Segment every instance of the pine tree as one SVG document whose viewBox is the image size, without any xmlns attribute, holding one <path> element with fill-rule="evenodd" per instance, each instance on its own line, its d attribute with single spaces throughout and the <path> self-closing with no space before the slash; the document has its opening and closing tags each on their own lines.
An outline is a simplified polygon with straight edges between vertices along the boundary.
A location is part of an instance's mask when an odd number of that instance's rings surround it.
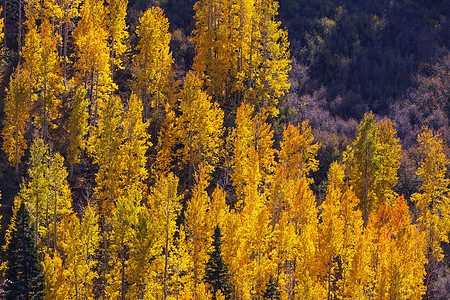
<svg viewBox="0 0 450 300">
<path fill-rule="evenodd" d="M 15 217 L 15 223 L 14 228 L 11 233 L 11 237 L 8 245 L 6 249 L 7 263 L 7 268 L 5 273 L 6 277 L 6 281 L 4 288 L 6 295 L 6 299 L 43 299 L 44 279 L 42 272 L 42 267 L 38 258 L 38 255 L 33 238 L 33 230 L 30 225 L 30 217 L 23 201 Z"/>
<path fill-rule="evenodd" d="M 266 290 L 264 291 L 263 298 L 266 299 L 272 299 L 270 300 L 276 299 L 280 299 L 280 293 L 277 289 L 277 285 L 275 284 L 273 280 L 273 276 L 271 275 L 269 280 L 267 284 L 266 285 Z"/>
<path fill-rule="evenodd" d="M 227 265 L 222 257 L 221 251 L 222 237 L 219 226 L 216 226 L 214 231 L 213 238 L 212 246 L 213 250 L 210 252 L 208 252 L 209 258 L 208 262 L 206 263 L 205 270 L 204 281 L 210 285 L 210 289 L 212 289 L 212 299 L 216 300 L 216 293 L 220 290 L 227 300 L 230 299 L 234 289 L 230 281 L 230 276 Z"/>
</svg>

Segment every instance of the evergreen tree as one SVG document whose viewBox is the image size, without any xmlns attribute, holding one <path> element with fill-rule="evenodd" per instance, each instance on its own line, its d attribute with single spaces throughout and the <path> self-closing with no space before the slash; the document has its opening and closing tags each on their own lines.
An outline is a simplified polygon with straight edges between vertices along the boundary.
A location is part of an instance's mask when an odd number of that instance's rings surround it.
<svg viewBox="0 0 450 300">
<path fill-rule="evenodd" d="M 266 286 L 267 287 L 263 295 L 263 298 L 266 299 L 272 299 L 270 300 L 276 299 L 280 299 L 280 293 L 277 289 L 277 285 L 274 283 L 273 278 L 271 275 L 270 278 Z"/>
<path fill-rule="evenodd" d="M 11 233 L 11 238 L 6 251 L 7 258 L 6 281 L 4 288 L 6 295 L 5 299 L 43 299 L 44 281 L 44 277 L 42 273 L 42 267 L 39 261 L 36 247 L 33 238 L 33 230 L 30 225 L 30 217 L 24 203 L 22 202 L 15 219 L 15 225 Z"/>
<path fill-rule="evenodd" d="M 230 276 L 227 265 L 224 261 L 221 254 L 221 246 L 222 242 L 221 239 L 222 237 L 219 226 L 216 226 L 213 236 L 213 241 L 212 243 L 213 251 L 208 253 L 210 257 L 207 263 L 205 268 L 205 272 L 204 281 L 209 284 L 213 291 L 212 299 L 216 300 L 216 293 L 220 290 L 225 297 L 225 299 L 231 299 L 231 296 L 234 290 L 234 288 L 229 280 Z"/>
</svg>

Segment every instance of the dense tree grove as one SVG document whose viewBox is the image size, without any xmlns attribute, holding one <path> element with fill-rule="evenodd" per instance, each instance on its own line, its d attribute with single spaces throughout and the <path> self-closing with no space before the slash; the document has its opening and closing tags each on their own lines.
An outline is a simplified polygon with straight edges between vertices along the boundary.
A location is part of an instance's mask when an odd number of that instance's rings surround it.
<svg viewBox="0 0 450 300">
<path fill-rule="evenodd" d="M 182 1 L 17 0 L 6 3 L 0 23 L 0 39 L 5 39 L 0 66 L 1 129 L 0 178 L 4 238 L 1 269 L 5 299 L 407 299 L 446 299 L 449 293 L 450 182 L 449 175 L 449 96 L 448 11 L 443 2 L 416 1 L 336 1 L 212 0 Z M 415 45 L 426 43 L 439 54 L 422 53 L 402 44 L 379 45 L 400 26 L 394 15 L 406 7 L 402 14 L 411 26 L 420 9 L 427 13 L 422 21 L 428 30 L 410 29 L 424 35 L 414 38 L 409 30 L 402 33 Z M 426 63 L 413 57 L 424 55 Z"/>
</svg>

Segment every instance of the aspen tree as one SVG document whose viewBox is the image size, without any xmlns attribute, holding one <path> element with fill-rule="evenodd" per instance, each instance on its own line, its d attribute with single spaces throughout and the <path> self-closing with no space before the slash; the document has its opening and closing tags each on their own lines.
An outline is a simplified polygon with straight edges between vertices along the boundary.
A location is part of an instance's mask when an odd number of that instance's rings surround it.
<svg viewBox="0 0 450 300">
<path fill-rule="evenodd" d="M 399 139 L 394 136 L 397 134 L 390 121 L 383 121 L 381 125 L 374 120 L 374 114 L 366 114 L 360 125 L 357 138 L 344 154 L 344 160 L 347 164 L 347 172 L 356 195 L 361 200 L 360 206 L 366 224 L 372 210 L 377 210 L 379 204 L 393 202 L 395 195 L 393 188 L 398 180 L 397 171 L 400 165 L 400 147 L 398 144 Z"/>
<path fill-rule="evenodd" d="M 173 59 L 169 47 L 171 36 L 169 32 L 169 24 L 168 20 L 164 15 L 163 10 L 158 7 L 152 7 L 146 11 L 139 21 L 140 23 L 136 30 L 139 41 L 137 48 L 138 52 L 134 59 L 134 70 L 137 86 L 135 87 L 136 92 L 140 94 L 144 107 L 144 120 L 150 119 L 150 109 L 155 109 L 158 118 L 168 102 L 168 87 L 171 76 Z"/>
<path fill-rule="evenodd" d="M 75 20 L 80 16 L 79 7 L 82 1 L 78 0 L 59 0 L 58 3 L 60 8 L 59 25 L 58 31 L 60 36 L 62 40 L 62 44 L 60 43 L 59 55 L 62 56 L 63 72 L 62 76 L 64 80 L 67 80 L 68 74 L 68 63 L 70 63 L 68 56 L 69 33 L 74 29 L 75 25 Z"/>
<path fill-rule="evenodd" d="M 157 233 L 157 225 L 159 220 L 152 215 L 152 212 L 145 207 L 141 205 L 136 208 L 136 220 L 134 220 L 134 225 L 129 252 L 129 257 L 127 265 L 128 269 L 126 275 L 129 286 L 126 299 L 148 299 L 157 298 L 161 290 L 161 283 L 155 280 L 160 277 L 161 264 L 157 263 L 161 260 L 161 246 L 162 242 Z"/>
<path fill-rule="evenodd" d="M 165 109 L 165 117 L 162 124 L 160 132 L 158 136 L 158 143 L 156 149 L 157 153 L 156 156 L 155 161 L 152 166 L 152 171 L 151 173 L 156 175 L 155 178 L 159 175 L 163 176 L 171 171 L 172 171 L 175 157 L 174 151 L 176 144 L 176 118 L 174 110 L 168 103 Z"/>
<path fill-rule="evenodd" d="M 40 247 L 42 246 L 39 241 L 44 229 L 42 225 L 44 221 L 43 218 L 45 215 L 44 209 L 49 196 L 48 170 L 49 149 L 44 143 L 42 139 L 35 140 L 30 149 L 30 163 L 31 165 L 28 171 L 30 179 L 27 185 L 23 187 L 20 193 L 20 197 L 27 203 L 31 213 L 35 232 L 34 237 L 36 246 Z"/>
<path fill-rule="evenodd" d="M 260 182 L 262 177 L 259 166 L 258 155 L 255 149 L 251 149 L 249 158 L 250 162 L 247 179 L 248 183 L 244 189 L 244 206 L 240 215 L 242 221 L 242 225 L 238 230 L 239 243 L 234 247 L 238 247 L 235 262 L 230 263 L 239 265 L 230 266 L 235 272 L 234 284 L 236 288 L 237 295 L 246 299 L 250 299 L 261 294 L 265 284 L 269 277 L 271 264 L 268 256 L 269 246 L 269 214 L 265 202 L 266 194 L 260 191 Z"/>
<path fill-rule="evenodd" d="M 232 172 L 231 177 L 238 197 L 238 201 L 242 200 L 249 164 L 250 164 L 249 157 L 252 148 L 256 151 L 262 180 L 266 186 L 269 186 L 270 178 L 273 174 L 275 170 L 275 163 L 274 158 L 277 151 L 273 147 L 273 132 L 270 125 L 266 122 L 268 115 L 263 111 L 252 117 L 254 109 L 251 105 L 243 103 L 238 109 L 236 117 L 236 127 L 233 131 L 230 138 L 234 155 L 231 161 L 232 167 Z"/>
<path fill-rule="evenodd" d="M 66 256 L 65 263 L 65 278 L 67 287 L 67 297 L 75 299 L 94 299 L 93 289 L 94 281 L 98 276 L 94 268 L 97 263 L 94 253 L 98 248 L 100 238 L 99 234 L 98 215 L 89 204 L 84 210 L 83 216 L 80 221 L 74 214 L 64 220 L 64 228 L 66 233 L 62 242 L 62 247 Z"/>
<path fill-rule="evenodd" d="M 107 18 L 107 26 L 109 34 L 110 59 L 111 77 L 114 78 L 114 74 L 115 68 L 123 68 L 122 63 L 122 57 L 127 50 L 126 41 L 128 37 L 127 27 L 125 21 L 126 16 L 126 12 L 128 1 L 126 0 L 109 0 L 106 8 Z"/>
<path fill-rule="evenodd" d="M 80 19 L 73 33 L 74 43 L 76 49 L 75 76 L 77 82 L 87 90 L 87 96 L 89 100 L 89 125 L 96 125 L 97 109 L 99 102 L 107 102 L 109 97 L 108 95 L 116 88 L 112 81 L 110 66 L 110 52 L 107 41 L 108 35 L 106 27 L 106 14 L 103 1 L 95 0 L 88 0 L 83 3 L 80 12 Z"/>
<path fill-rule="evenodd" d="M 123 163 L 123 178 L 120 178 L 124 187 L 136 185 L 143 190 L 143 181 L 148 178 L 148 173 L 146 169 L 146 165 L 147 161 L 146 152 L 151 143 L 148 141 L 150 137 L 147 133 L 148 123 L 143 121 L 143 107 L 141 99 L 134 94 L 131 94 L 128 103 L 128 110 L 125 114 L 122 122 L 123 134 L 123 141 L 119 151 L 120 151 L 121 159 Z"/>
<path fill-rule="evenodd" d="M 46 253 L 43 263 L 42 261 L 43 268 L 43 272 L 45 276 L 44 300 L 53 300 L 51 299 L 60 300 L 67 299 L 68 291 L 66 287 L 65 276 L 65 267 L 61 258 L 58 252 L 56 252 L 52 255 Z"/>
<path fill-rule="evenodd" d="M 377 214 L 372 216 L 369 225 L 375 233 L 376 251 L 372 254 L 373 284 L 372 294 L 376 298 L 405 299 L 421 299 L 426 290 L 424 284 L 425 270 L 424 265 L 426 261 L 424 250 L 426 236 L 418 230 L 417 225 L 412 225 L 408 207 L 406 201 L 403 197 L 398 197 L 390 208 L 385 203 L 380 207 Z"/>
<path fill-rule="evenodd" d="M 264 110 L 271 116 L 275 116 L 279 113 L 276 107 L 279 98 L 289 90 L 288 73 L 290 69 L 289 44 L 286 31 L 280 28 L 281 23 L 274 20 L 278 9 L 278 2 L 271 0 L 261 0 L 249 1 L 230 0 L 226 1 L 199 1 L 194 5 L 196 26 L 193 32 L 193 40 L 195 44 L 197 55 L 194 66 L 204 79 L 209 92 L 213 95 L 215 99 L 225 107 L 231 101 L 235 107 L 240 104 L 241 96 L 255 107 L 257 111 Z"/>
<path fill-rule="evenodd" d="M 317 143 L 313 144 L 314 138 L 311 132 L 311 128 L 306 120 L 301 126 L 294 126 L 290 124 L 284 128 L 283 139 L 280 144 L 281 150 L 279 154 L 280 162 L 282 165 L 286 174 L 287 179 L 294 178 L 298 179 L 304 176 L 308 176 L 310 172 L 317 171 L 319 163 L 315 157 L 321 144 Z"/>
<path fill-rule="evenodd" d="M 110 269 L 106 276 L 107 284 L 106 282 L 105 296 L 109 299 L 126 299 L 128 288 L 128 276 L 127 276 L 129 265 L 129 250 L 132 246 L 133 236 L 133 228 L 137 219 L 138 207 L 141 200 L 141 194 L 139 190 L 132 186 L 125 195 L 119 197 L 116 201 L 111 213 L 110 224 L 109 222 L 110 230 L 105 234 L 108 234 L 109 247 L 106 249 L 111 258 L 108 262 Z"/>
<path fill-rule="evenodd" d="M 357 208 L 358 200 L 350 188 L 344 182 L 344 168 L 335 162 L 330 167 L 328 178 L 329 183 L 327 195 L 325 200 L 321 206 L 322 213 L 320 217 L 322 221 L 319 225 L 318 261 L 321 280 L 327 290 L 327 299 L 332 299 L 336 297 L 349 297 L 351 282 L 349 282 L 350 264 L 355 254 L 355 249 L 358 236 L 362 235 L 363 221 L 361 213 Z"/>
<path fill-rule="evenodd" d="M 87 133 L 88 125 L 88 102 L 85 97 L 86 91 L 83 87 L 79 87 L 76 91 L 76 93 L 72 100 L 71 104 L 72 104 L 70 116 L 69 117 L 68 130 L 70 134 L 70 137 L 68 149 L 68 162 L 72 168 L 74 164 L 79 163 L 79 152 L 86 148 L 86 142 L 84 137 Z"/>
<path fill-rule="evenodd" d="M 237 46 L 238 39 L 237 34 L 239 33 L 236 29 L 239 25 L 238 6 L 236 2 L 232 0 L 222 1 L 213 0 L 215 1 L 202 0 L 195 3 L 194 7 L 195 13 L 195 28 L 193 32 L 193 40 L 197 54 L 194 61 L 194 69 L 199 73 L 207 88 L 207 92 L 212 96 L 215 101 L 219 103 L 225 108 L 235 90 L 235 84 L 237 73 Z M 227 44 L 227 48 L 222 46 Z"/>
<path fill-rule="evenodd" d="M 202 82 L 195 73 L 190 72 L 187 76 L 181 94 L 179 109 L 182 113 L 176 122 L 176 128 L 178 140 L 183 146 L 179 151 L 181 157 L 181 161 L 184 165 L 188 163 L 189 173 L 189 179 L 195 170 L 197 173 L 201 165 L 204 173 L 207 177 L 213 172 L 215 167 L 218 163 L 221 153 L 223 129 L 223 112 L 216 103 L 211 102 L 211 98 L 206 92 L 202 91 Z"/>
<path fill-rule="evenodd" d="M 51 119 L 56 118 L 59 112 L 60 103 L 59 96 L 62 86 L 62 79 L 60 76 L 60 69 L 59 58 L 57 52 L 57 37 L 54 36 L 52 26 L 48 19 L 44 19 L 39 27 L 39 37 L 38 60 L 33 71 L 29 70 L 30 74 L 34 72 L 34 91 L 39 95 L 38 98 L 42 112 L 41 113 L 40 119 L 42 119 L 42 136 L 45 142 L 47 142 L 48 128 L 48 124 Z M 27 50 L 36 51 L 36 49 L 29 49 Z"/>
<path fill-rule="evenodd" d="M 24 135 L 26 130 L 26 124 L 29 118 L 30 113 L 29 92 L 27 84 L 27 74 L 25 70 L 19 67 L 11 77 L 9 88 L 7 90 L 7 95 L 4 109 L 5 117 L 3 121 L 3 132 L 2 130 L 3 141 L 2 150 L 8 155 L 8 159 L 11 165 L 15 167 L 16 171 L 16 175 L 18 175 L 19 165 L 22 157 L 27 146 Z"/>
<path fill-rule="evenodd" d="M 449 160 L 446 156 L 443 150 L 443 141 L 439 134 L 434 134 L 432 130 L 424 127 L 422 133 L 418 135 L 417 140 L 419 143 L 419 151 L 421 158 L 416 174 L 420 176 L 422 182 L 419 188 L 419 192 L 412 195 L 411 200 L 415 203 L 418 210 L 418 224 L 421 231 L 425 233 L 425 241 L 426 245 L 425 254 L 428 261 L 427 267 L 426 284 L 426 297 L 429 297 L 430 271 L 430 263 L 434 260 L 441 260 L 443 256 L 440 241 L 448 242 L 448 234 L 450 230 L 450 200 L 448 195 L 450 179 L 446 178 L 447 165 L 449 164 Z"/>
<path fill-rule="evenodd" d="M 64 166 L 64 159 L 58 152 L 57 154 L 52 155 L 49 162 L 48 178 L 49 184 L 49 195 L 46 206 L 47 230 L 47 253 L 51 246 L 53 249 L 53 253 L 61 249 L 60 242 L 65 233 L 61 227 L 61 221 L 68 217 L 73 212 L 72 207 L 72 201 L 70 189 L 67 179 L 68 174 Z"/>
<path fill-rule="evenodd" d="M 185 226 L 187 244 L 190 255 L 190 260 L 189 273 L 192 277 L 189 283 L 189 287 L 193 299 L 202 299 L 205 297 L 206 289 L 203 282 L 203 277 L 206 263 L 208 258 L 207 253 L 211 244 L 210 238 L 212 234 L 212 226 L 210 218 L 210 199 L 206 191 L 208 184 L 207 175 L 205 169 L 201 166 L 196 176 L 196 183 L 192 192 L 192 196 L 187 205 Z"/>
<path fill-rule="evenodd" d="M 120 180 L 123 168 L 123 163 L 120 159 L 120 147 L 122 143 L 123 131 L 122 124 L 123 112 L 120 100 L 117 96 L 111 96 L 100 106 L 100 112 L 101 118 L 98 124 L 98 127 L 94 128 L 94 134 L 90 137 L 89 144 L 90 150 L 94 158 L 93 163 L 98 165 L 99 169 L 96 175 L 96 180 L 97 186 L 93 188 L 99 204 L 100 214 L 109 214 L 113 207 L 114 200 L 116 200 L 123 190 Z"/>
<path fill-rule="evenodd" d="M 157 239 L 157 246 L 163 249 L 163 261 L 160 262 L 158 267 L 164 270 L 160 285 L 162 286 L 162 297 L 163 299 L 167 298 L 171 281 L 170 277 L 174 262 L 174 244 L 175 234 L 177 231 L 176 219 L 178 218 L 181 208 L 180 202 L 181 196 L 177 195 L 178 182 L 178 178 L 170 172 L 165 176 L 163 175 L 157 178 L 155 186 L 150 190 L 149 197 L 149 211 L 152 211 L 155 216 L 155 219 L 160 221 L 156 222 L 155 223 Z"/>
</svg>

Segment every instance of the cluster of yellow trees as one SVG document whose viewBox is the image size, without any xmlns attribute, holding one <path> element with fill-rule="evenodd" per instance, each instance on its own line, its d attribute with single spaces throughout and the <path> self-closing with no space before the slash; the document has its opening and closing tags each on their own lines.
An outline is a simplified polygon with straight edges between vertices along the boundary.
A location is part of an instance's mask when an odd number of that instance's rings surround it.
<svg viewBox="0 0 450 300">
<path fill-rule="evenodd" d="M 127 54 L 126 1 L 73 0 L 53 1 L 25 0 L 26 32 L 19 65 L 11 78 L 6 100 L 2 148 L 17 171 L 27 146 L 26 132 L 31 134 L 28 176 L 15 200 L 15 211 L 25 201 L 32 216 L 35 234 L 45 273 L 46 299 L 207 299 L 221 295 L 212 295 L 203 280 L 215 226 L 220 226 L 223 234 L 222 256 L 228 265 L 235 291 L 233 299 L 260 299 L 271 276 L 284 299 L 420 299 L 428 289 L 427 263 L 441 257 L 440 241 L 447 241 L 450 225 L 449 180 L 445 178 L 447 160 L 442 150 L 442 140 L 426 128 L 418 138 L 421 159 L 417 173 L 422 179 L 420 190 L 411 197 L 417 212 L 412 219 L 406 200 L 394 192 L 401 153 L 395 129 L 390 121 L 375 122 L 372 114 L 366 115 L 360 126 L 358 137 L 345 153 L 341 163 L 334 162 L 329 169 L 327 196 L 319 206 L 310 187 L 310 174 L 319 167 L 315 157 L 320 145 L 316 143 L 307 122 L 297 126 L 286 125 L 278 148 L 274 148 L 274 136 L 268 118 L 276 116 L 278 99 L 289 90 L 288 73 L 290 67 L 287 34 L 275 20 L 278 4 L 271 0 L 200 0 L 194 5 L 196 26 L 193 37 L 197 53 L 193 70 L 187 74 L 179 91 L 173 81 L 169 25 L 161 9 L 154 7 L 143 13 L 136 31 L 139 42 L 132 60 L 134 78 L 131 95 L 124 100 L 117 96 L 114 75 Z M 54 142 L 48 127 L 63 127 L 68 145 L 66 164 L 71 167 L 87 155 L 96 168 L 95 185 L 85 207 L 75 214 L 63 156 L 50 149 Z M 180 190 L 176 172 L 185 169 L 189 191 Z M 224 128 L 224 111 L 230 109 L 235 115 L 234 127 Z M 232 209 L 227 205 L 225 187 L 231 187 L 237 202 Z M 208 193 L 213 176 L 220 177 L 213 193 Z M 69 118 L 63 118 L 62 99 L 66 99 Z M 74 57 L 67 55 L 68 41 L 73 41 Z M 156 135 L 157 145 L 150 144 L 150 132 Z"/>
</svg>

